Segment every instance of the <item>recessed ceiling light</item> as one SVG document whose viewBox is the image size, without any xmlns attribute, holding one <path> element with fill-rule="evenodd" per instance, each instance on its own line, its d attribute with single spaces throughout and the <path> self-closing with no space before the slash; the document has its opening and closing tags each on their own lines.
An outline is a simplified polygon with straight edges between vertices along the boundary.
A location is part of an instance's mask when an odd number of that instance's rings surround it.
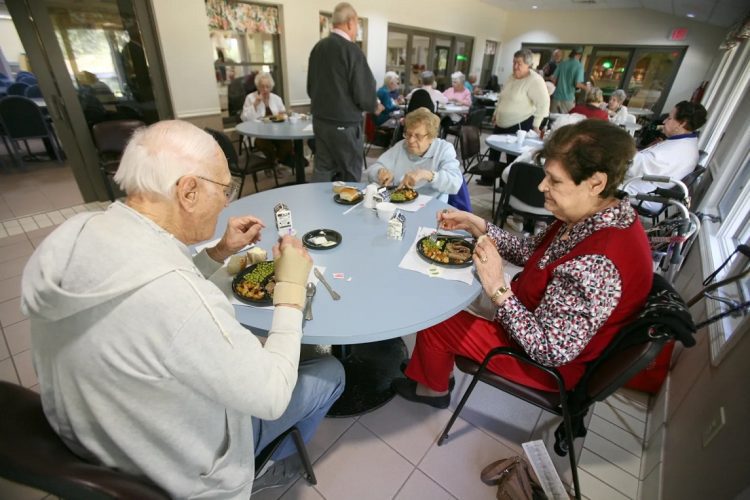
<svg viewBox="0 0 750 500">
<path fill-rule="evenodd" d="M 695 14 L 693 13 L 688 13 L 685 15 L 689 18 L 695 18 Z"/>
<path fill-rule="evenodd" d="M 538 9 L 538 6 L 537 5 L 533 5 L 532 8 L 533 9 Z"/>
</svg>

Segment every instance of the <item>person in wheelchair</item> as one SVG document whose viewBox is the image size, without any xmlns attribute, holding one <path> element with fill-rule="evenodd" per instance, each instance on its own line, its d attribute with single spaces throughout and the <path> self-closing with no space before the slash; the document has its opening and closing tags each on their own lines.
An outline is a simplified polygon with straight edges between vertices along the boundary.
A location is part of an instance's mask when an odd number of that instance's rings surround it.
<svg viewBox="0 0 750 500">
<path fill-rule="evenodd" d="M 505 346 L 518 347 L 539 363 L 559 369 L 568 390 L 575 385 L 584 372 L 586 363 L 598 357 L 620 329 L 632 320 L 644 305 L 652 282 L 652 264 L 650 248 L 643 228 L 627 197 L 620 199 L 616 196 L 627 167 L 635 152 L 635 146 L 628 132 L 605 121 L 586 120 L 557 129 L 534 159 L 543 164 L 546 176 L 538 188 L 545 195 L 545 207 L 558 219 L 537 236 L 518 237 L 471 213 L 456 211 L 437 214 L 440 227 L 449 230 L 467 230 L 477 239 L 473 262 L 488 301 L 484 317 L 465 310 L 441 323 L 418 333 L 414 351 L 405 371 L 406 378 L 393 380 L 393 390 L 407 400 L 445 409 L 450 403 L 450 379 L 456 354 L 481 362 L 492 348 Z M 557 391 L 557 384 L 550 376 L 516 360 L 507 358 L 489 363 L 489 370 L 518 383 L 541 390 Z M 510 283 L 504 274 L 503 259 L 524 268 Z"/>
</svg>

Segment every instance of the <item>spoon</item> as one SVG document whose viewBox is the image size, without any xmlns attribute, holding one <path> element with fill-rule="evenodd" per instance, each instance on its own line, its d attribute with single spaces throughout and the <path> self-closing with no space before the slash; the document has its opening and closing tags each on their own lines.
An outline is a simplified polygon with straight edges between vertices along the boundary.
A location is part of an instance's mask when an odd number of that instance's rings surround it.
<svg viewBox="0 0 750 500">
<path fill-rule="evenodd" d="M 316 292 L 316 287 L 314 283 L 310 282 L 306 286 L 306 297 L 307 299 L 305 308 L 304 319 L 308 321 L 313 319 L 312 310 L 312 304 L 313 298 Z"/>
</svg>

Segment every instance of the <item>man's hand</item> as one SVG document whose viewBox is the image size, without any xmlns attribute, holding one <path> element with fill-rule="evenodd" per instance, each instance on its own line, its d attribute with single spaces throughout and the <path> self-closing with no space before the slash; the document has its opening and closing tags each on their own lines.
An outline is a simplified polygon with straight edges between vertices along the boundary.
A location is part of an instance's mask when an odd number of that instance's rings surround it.
<svg viewBox="0 0 750 500">
<path fill-rule="evenodd" d="M 261 220 L 252 216 L 243 216 L 241 217 L 230 217 L 224 234 L 216 246 L 207 250 L 208 255 L 214 260 L 223 263 L 225 259 L 234 254 L 241 249 L 249 244 L 260 241 L 260 232 L 265 226 Z"/>
<path fill-rule="evenodd" d="M 378 172 L 378 183 L 382 186 L 390 186 L 393 180 L 393 174 L 388 168 L 382 167 Z"/>
<path fill-rule="evenodd" d="M 399 186 L 399 188 L 405 187 L 412 188 L 420 181 L 431 181 L 434 177 L 434 172 L 429 170 L 423 169 L 418 169 L 416 170 L 410 171 L 405 174 Z"/>
<path fill-rule="evenodd" d="M 309 273 L 313 263 L 311 258 L 299 239 L 287 234 L 273 248 L 273 253 L 275 264 L 275 273 L 276 284 L 274 290 L 274 305 L 282 305 L 296 308 L 301 310 L 305 302 L 305 287 Z"/>
</svg>

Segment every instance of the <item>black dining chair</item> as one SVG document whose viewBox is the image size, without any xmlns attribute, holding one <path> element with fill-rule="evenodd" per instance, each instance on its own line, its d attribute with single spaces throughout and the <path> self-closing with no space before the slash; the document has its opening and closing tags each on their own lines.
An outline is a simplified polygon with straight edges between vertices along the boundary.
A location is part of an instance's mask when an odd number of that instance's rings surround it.
<svg viewBox="0 0 750 500">
<path fill-rule="evenodd" d="M 213 136 L 223 151 L 227 160 L 230 172 L 233 177 L 239 177 L 240 181 L 239 192 L 238 196 L 241 197 L 246 175 L 252 175 L 256 192 L 259 192 L 258 185 L 257 174 L 263 170 L 272 169 L 276 187 L 279 187 L 278 177 L 276 171 L 272 162 L 267 159 L 246 150 L 245 157 L 245 163 L 242 168 L 239 164 L 239 157 L 230 138 L 224 133 L 214 129 L 208 128 L 203 129 Z"/>
<path fill-rule="evenodd" d="M 694 334 L 696 329 L 689 311 L 683 300 L 665 278 L 655 274 L 653 284 L 642 312 L 628 325 L 623 328 L 599 356 L 587 365 L 583 376 L 572 390 L 566 390 L 563 379 L 557 369 L 540 364 L 519 349 L 504 347 L 492 349 L 480 363 L 461 356 L 456 356 L 456 366 L 463 372 L 472 376 L 471 382 L 438 440 L 438 446 L 444 445 L 452 427 L 478 382 L 483 382 L 564 419 L 555 432 L 555 452 L 561 456 L 569 455 L 576 499 L 580 499 L 581 495 L 574 444 L 574 438 L 586 436 L 584 418 L 589 408 L 599 401 L 603 401 L 648 366 L 662 350 L 667 342 L 678 338 L 687 348 L 695 345 Z M 558 391 L 550 392 L 528 387 L 509 380 L 489 371 L 488 365 L 494 358 L 508 355 L 538 371 L 540 376 L 551 377 L 557 383 Z"/>
<path fill-rule="evenodd" d="M 25 89 L 25 97 L 32 98 L 42 98 L 43 96 L 41 92 L 41 90 L 39 86 L 35 84 L 36 85 L 31 85 Z"/>
<path fill-rule="evenodd" d="M 144 122 L 137 120 L 116 120 L 101 122 L 93 125 L 92 130 L 93 141 L 98 151 L 100 172 L 104 181 L 110 200 L 115 202 L 115 193 L 111 183 L 111 179 L 115 174 L 119 166 L 120 160 L 127 144 L 133 134 L 137 129 L 146 126 Z"/>
<path fill-rule="evenodd" d="M 528 232 L 533 233 L 533 224 L 538 220 L 550 222 L 556 220 L 553 214 L 544 208 L 544 194 L 537 188 L 545 176 L 544 170 L 541 166 L 529 163 L 517 162 L 511 164 L 509 174 L 499 203 L 494 215 L 494 221 L 497 223 L 499 217 L 499 227 L 503 227 L 507 217 L 512 214 L 521 215 L 524 220 L 524 229 Z"/>
<path fill-rule="evenodd" d="M 493 214 L 496 206 L 496 192 L 493 185 L 500 179 L 505 165 L 500 162 L 486 159 L 487 155 L 481 153 L 481 144 L 480 146 L 481 133 L 478 127 L 471 125 L 466 125 L 461 128 L 460 135 L 460 146 L 459 151 L 464 170 L 464 174 L 469 174 L 468 182 L 470 182 L 474 175 L 479 175 L 493 180 L 492 199 L 492 208 Z"/>
<path fill-rule="evenodd" d="M 6 90 L 6 94 L 9 96 L 24 96 L 26 90 L 30 85 L 27 83 L 17 81 L 9 85 Z"/>
<path fill-rule="evenodd" d="M 32 159 L 39 159 L 31 151 L 28 143 L 29 139 L 42 139 L 47 147 L 49 152 L 58 162 L 62 163 L 63 154 L 59 142 L 50 122 L 44 115 L 40 107 L 29 98 L 16 95 L 10 95 L 0 100 L 0 121 L 10 144 L 10 152 L 13 159 L 19 166 L 23 167 L 23 157 L 17 141 L 23 141 L 28 155 Z"/>
</svg>

